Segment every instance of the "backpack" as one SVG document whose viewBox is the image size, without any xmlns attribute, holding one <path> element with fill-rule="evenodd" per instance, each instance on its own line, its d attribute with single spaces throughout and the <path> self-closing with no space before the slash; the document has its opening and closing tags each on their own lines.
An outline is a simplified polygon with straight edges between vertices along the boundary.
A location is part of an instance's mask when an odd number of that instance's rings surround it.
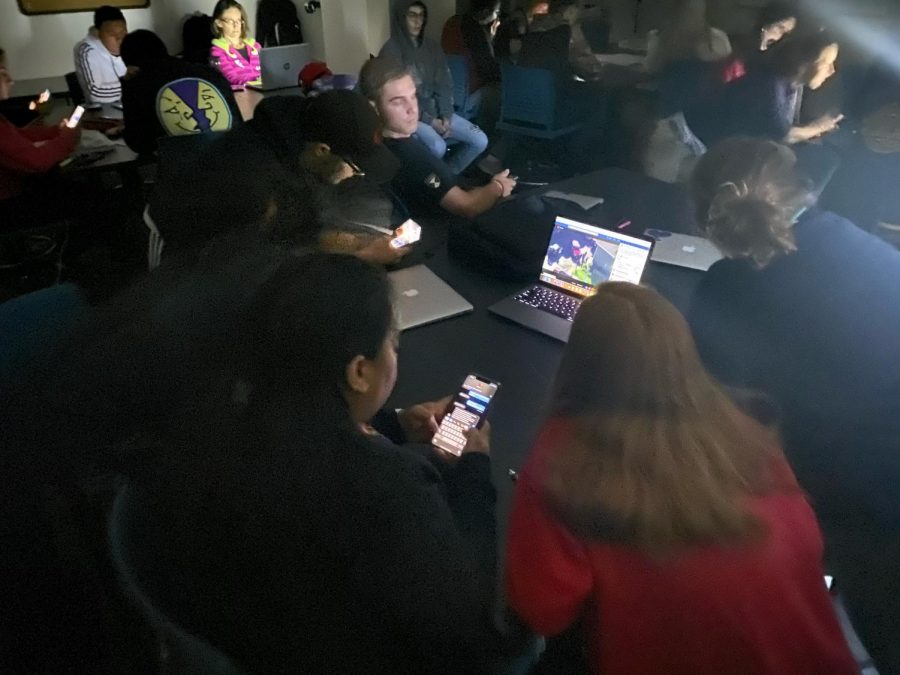
<svg viewBox="0 0 900 675">
<path fill-rule="evenodd" d="M 302 29 L 299 20 L 296 7 L 291 0 L 260 0 L 257 11 L 257 39 L 262 47 L 280 46 L 303 43 Z"/>
</svg>

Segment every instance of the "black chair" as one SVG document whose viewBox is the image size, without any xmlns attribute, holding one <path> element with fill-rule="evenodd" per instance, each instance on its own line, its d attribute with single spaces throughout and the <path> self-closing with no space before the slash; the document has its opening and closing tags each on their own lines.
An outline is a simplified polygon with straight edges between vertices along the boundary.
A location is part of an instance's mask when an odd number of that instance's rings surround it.
<svg viewBox="0 0 900 675">
<path fill-rule="evenodd" d="M 164 672 L 174 675 L 201 673 L 212 675 L 240 675 L 240 671 L 224 653 L 204 640 L 192 634 L 173 621 L 159 609 L 147 589 L 162 581 L 151 567 L 154 549 L 164 541 L 165 533 L 158 523 L 154 522 L 139 493 L 125 485 L 114 500 L 108 527 L 108 539 L 112 561 L 125 593 L 138 609 L 158 637 L 160 665 Z"/>
<path fill-rule="evenodd" d="M 75 105 L 82 105 L 85 101 L 85 96 L 76 73 L 74 71 L 65 74 L 65 78 L 69 92 L 69 96 L 74 106 Z"/>
</svg>

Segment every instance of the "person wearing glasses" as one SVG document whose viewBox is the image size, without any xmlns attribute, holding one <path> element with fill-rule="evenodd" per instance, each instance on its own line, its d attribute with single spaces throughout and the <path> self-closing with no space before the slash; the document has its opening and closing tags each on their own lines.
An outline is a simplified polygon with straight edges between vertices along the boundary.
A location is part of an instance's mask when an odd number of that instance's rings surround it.
<svg viewBox="0 0 900 675">
<path fill-rule="evenodd" d="M 409 68 L 416 86 L 420 115 L 415 138 L 420 141 L 439 159 L 444 159 L 452 172 L 458 175 L 486 149 L 488 140 L 483 131 L 472 122 L 454 113 L 453 84 L 445 56 L 437 42 L 425 36 L 428 14 L 427 6 L 420 0 L 399 0 L 392 17 L 391 36 L 381 49 L 379 56 L 386 55 L 400 61 Z"/>
<path fill-rule="evenodd" d="M 242 5 L 234 0 L 219 0 L 214 8 L 212 28 L 216 36 L 212 41 L 210 52 L 211 61 L 223 74 L 235 91 L 243 89 L 248 85 L 261 85 L 259 52 L 261 48 L 258 42 L 248 35 L 248 23 L 247 15 Z"/>
<path fill-rule="evenodd" d="M 410 249 L 391 248 L 389 232 L 407 217 L 397 213 L 379 187 L 391 182 L 399 163 L 376 135 L 381 125 L 374 108 L 358 93 L 337 89 L 306 100 L 299 97 L 272 97 L 261 102 L 252 120 L 218 138 L 159 179 L 150 200 L 149 212 L 165 241 L 166 258 L 172 251 L 199 250 L 213 239 L 248 224 L 258 228 L 271 241 L 290 248 L 314 246 L 332 252 L 351 253 L 372 263 L 389 264 L 398 262 Z M 273 199 L 273 186 L 286 198 Z M 236 197 L 223 207 L 223 195 Z"/>
</svg>

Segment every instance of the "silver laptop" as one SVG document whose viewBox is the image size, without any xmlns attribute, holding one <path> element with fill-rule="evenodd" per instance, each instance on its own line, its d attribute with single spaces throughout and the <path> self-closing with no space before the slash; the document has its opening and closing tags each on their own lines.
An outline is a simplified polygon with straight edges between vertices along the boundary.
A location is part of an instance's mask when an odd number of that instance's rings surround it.
<svg viewBox="0 0 900 675">
<path fill-rule="evenodd" d="M 388 273 L 394 287 L 398 314 L 398 329 L 404 330 L 464 314 L 473 311 L 473 306 L 423 264 Z"/>
<path fill-rule="evenodd" d="M 723 258 L 721 252 L 707 239 L 696 236 L 674 233 L 665 230 L 647 229 L 644 234 L 655 240 L 651 260 L 657 262 L 703 271 L 707 271 L 714 263 Z"/>
<path fill-rule="evenodd" d="M 574 317 L 583 299 L 593 294 L 598 284 L 608 281 L 640 282 L 650 256 L 653 243 L 648 240 L 557 216 L 542 266 L 539 282 L 491 306 L 490 311 L 532 329 L 564 342 L 568 339 Z"/>
<path fill-rule="evenodd" d="M 263 91 L 268 91 L 298 86 L 298 77 L 301 70 L 312 61 L 311 46 L 307 43 L 264 48 L 260 50 L 261 85 L 253 85 L 252 88 Z"/>
</svg>

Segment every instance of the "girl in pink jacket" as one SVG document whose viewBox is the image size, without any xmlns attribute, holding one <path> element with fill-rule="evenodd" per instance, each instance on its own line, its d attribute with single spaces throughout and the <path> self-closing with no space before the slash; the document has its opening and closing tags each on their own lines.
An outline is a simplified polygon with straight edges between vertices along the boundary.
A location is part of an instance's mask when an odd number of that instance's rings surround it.
<svg viewBox="0 0 900 675">
<path fill-rule="evenodd" d="M 260 44 L 247 34 L 248 20 L 244 8 L 234 0 L 218 0 L 213 13 L 213 29 L 217 37 L 213 39 L 210 54 L 212 60 L 235 90 L 243 89 L 248 85 L 261 85 L 259 56 Z"/>
</svg>

